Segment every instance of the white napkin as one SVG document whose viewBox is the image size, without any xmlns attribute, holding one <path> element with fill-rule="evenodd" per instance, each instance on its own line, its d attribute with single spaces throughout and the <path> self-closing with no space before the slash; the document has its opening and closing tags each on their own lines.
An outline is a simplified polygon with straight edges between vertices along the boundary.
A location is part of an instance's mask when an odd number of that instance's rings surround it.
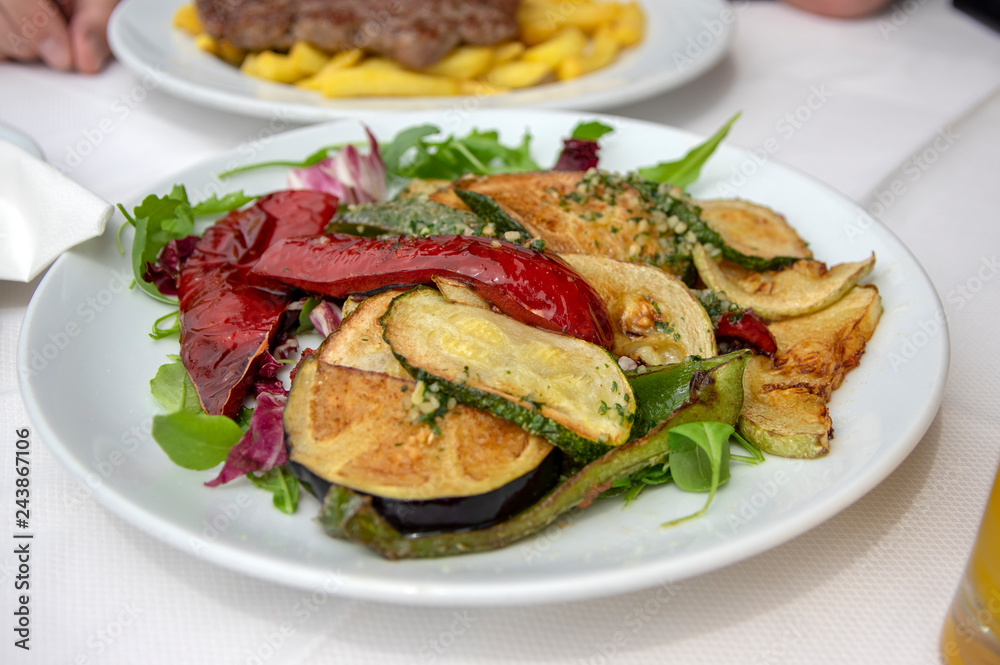
<svg viewBox="0 0 1000 665">
<path fill-rule="evenodd" d="M 0 279 L 27 282 L 33 279 L 63 252 L 85 240 L 101 235 L 113 212 L 111 205 L 19 147 L 5 141 L 0 141 Z"/>
</svg>

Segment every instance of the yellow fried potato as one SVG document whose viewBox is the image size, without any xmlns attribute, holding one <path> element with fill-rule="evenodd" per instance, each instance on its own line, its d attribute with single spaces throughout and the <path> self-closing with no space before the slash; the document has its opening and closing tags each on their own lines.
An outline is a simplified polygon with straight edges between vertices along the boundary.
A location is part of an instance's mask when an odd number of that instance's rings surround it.
<svg viewBox="0 0 1000 665">
<path fill-rule="evenodd" d="M 634 46 L 641 42 L 645 31 L 645 17 L 637 2 L 630 2 L 623 7 L 621 15 L 612 28 L 614 36 L 620 45 L 625 48 Z"/>
<path fill-rule="evenodd" d="M 289 52 L 289 58 L 293 64 L 305 75 L 313 75 L 319 72 L 326 64 L 330 59 L 327 54 L 308 43 L 300 40 L 293 45 Z"/>
<path fill-rule="evenodd" d="M 491 84 L 514 89 L 530 87 L 536 85 L 551 75 L 552 67 L 546 63 L 517 60 L 494 67 L 488 74 L 486 80 Z"/>
<path fill-rule="evenodd" d="M 263 51 L 245 59 L 241 69 L 246 74 L 269 81 L 284 83 L 292 83 L 302 78 L 305 74 L 293 61 L 290 56 L 270 51 Z"/>
<path fill-rule="evenodd" d="M 405 96 L 443 96 L 459 94 L 460 87 L 457 79 L 427 75 L 409 71 L 397 66 L 389 67 L 375 58 L 357 67 L 330 72 L 322 81 L 322 93 L 328 97 Z"/>
<path fill-rule="evenodd" d="M 518 19 L 521 30 L 521 37 L 524 42 L 530 45 L 538 44 L 549 39 L 565 27 L 574 26 L 580 29 L 588 35 L 593 34 L 602 27 L 609 26 L 621 16 L 622 6 L 616 3 L 606 2 L 585 2 L 580 4 L 564 3 L 553 5 L 526 4 L 521 7 L 518 14 Z"/>
<path fill-rule="evenodd" d="M 179 7 L 174 14 L 172 22 L 173 26 L 186 32 L 192 36 L 196 37 L 204 33 L 204 28 L 198 15 L 196 7 L 192 4 L 186 4 Z"/>
<path fill-rule="evenodd" d="M 297 86 L 313 90 L 320 91 L 323 89 L 323 81 L 329 74 L 353 67 L 359 63 L 362 59 L 364 54 L 361 49 L 351 49 L 351 50 L 339 52 L 330 57 L 324 65 L 316 74 L 302 79 L 296 83 Z"/>
<path fill-rule="evenodd" d="M 547 41 L 527 49 L 521 57 L 523 61 L 543 63 L 554 69 L 564 59 L 577 55 L 583 51 L 587 45 L 587 39 L 582 30 L 573 25 L 564 29 Z"/>
<path fill-rule="evenodd" d="M 423 70 L 423 73 L 431 75 L 452 77 L 462 79 L 474 79 L 480 76 L 490 69 L 494 62 L 494 49 L 490 47 L 463 46 L 456 49 L 435 64 Z"/>
<path fill-rule="evenodd" d="M 520 57 L 526 49 L 525 43 L 520 42 L 508 42 L 494 47 L 494 64 L 497 65 L 512 61 Z"/>
<path fill-rule="evenodd" d="M 613 29 L 609 26 L 604 26 L 598 30 L 592 41 L 590 51 L 567 59 L 560 63 L 556 70 L 559 80 L 568 80 L 589 73 L 607 66 L 617 58 L 621 48 L 613 33 Z"/>
</svg>

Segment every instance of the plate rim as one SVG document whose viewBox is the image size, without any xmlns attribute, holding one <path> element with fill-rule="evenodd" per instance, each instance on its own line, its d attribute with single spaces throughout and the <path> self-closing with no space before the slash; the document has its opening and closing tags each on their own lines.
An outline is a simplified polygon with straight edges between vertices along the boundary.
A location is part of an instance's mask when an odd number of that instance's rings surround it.
<svg viewBox="0 0 1000 665">
<path fill-rule="evenodd" d="M 950 360 L 950 336 L 946 319 L 934 344 L 942 358 L 934 377 L 927 409 L 908 423 L 903 444 L 892 448 L 890 455 L 880 455 L 876 464 L 857 470 L 837 484 L 837 492 L 815 506 L 799 507 L 776 521 L 756 528 L 751 534 L 741 536 L 741 547 L 716 548 L 709 552 L 692 552 L 645 563 L 623 577 L 622 569 L 586 572 L 586 583 L 568 587 L 563 580 L 505 580 L 500 593 L 496 584 L 414 582 L 407 584 L 354 572 L 336 591 L 346 597 L 408 605 L 496 607 L 578 601 L 635 591 L 666 582 L 671 583 L 723 568 L 781 545 L 809 531 L 861 499 L 896 470 L 923 438 L 940 409 L 947 383 Z M 285 560 L 278 569 L 273 566 L 274 558 L 221 542 L 192 553 L 189 547 L 191 531 L 127 500 L 128 496 L 105 483 L 91 489 L 97 502 L 133 526 L 190 555 L 255 578 L 307 590 L 316 590 L 317 569 Z M 76 250 L 61 256 L 45 274 L 28 306 L 20 330 L 17 348 L 18 384 L 29 420 L 47 447 L 79 481 L 94 472 L 76 460 L 50 426 L 31 390 L 25 385 L 22 370 L 29 353 L 27 330 L 36 317 L 44 294 Z M 873 218 L 874 227 L 886 235 L 913 264 L 923 285 L 934 295 L 934 306 L 943 311 L 941 300 L 925 270 L 907 246 L 889 229 Z M 228 150 L 192 164 L 158 181 L 143 191 L 158 191 L 189 173 L 223 161 L 238 151 Z M 694 139 L 703 138 L 694 133 L 654 122 L 588 112 L 587 118 L 669 130 Z M 580 112 L 491 109 L 484 113 L 524 115 L 526 124 L 540 116 L 579 120 Z M 862 208 L 843 194 L 818 179 L 776 160 L 776 165 L 829 191 L 866 215 Z M 341 120 L 292 130 L 279 136 L 297 135 L 357 121 Z M 680 574 L 670 570 L 686 557 L 698 559 L 683 566 Z M 413 114 L 386 114 L 398 118 Z M 128 199 L 136 202 L 141 193 Z M 743 153 L 745 149 L 729 144 Z"/>
<path fill-rule="evenodd" d="M 719 21 L 722 30 L 692 63 L 676 74 L 669 70 L 627 83 L 623 87 L 603 89 L 575 96 L 560 97 L 517 103 L 517 95 L 536 94 L 541 88 L 532 88 L 500 95 L 495 98 L 474 96 L 424 97 L 392 99 L 391 106 L 381 106 L 390 103 L 387 98 L 360 98 L 343 102 L 312 104 L 268 100 L 205 87 L 172 73 L 165 73 L 156 84 L 172 95 L 189 102 L 218 110 L 259 118 L 278 116 L 293 122 L 314 123 L 349 118 L 360 112 L 402 112 L 410 109 L 412 104 L 434 104 L 412 110 L 431 111 L 452 108 L 510 109 L 527 107 L 560 110 L 589 111 L 614 108 L 648 99 L 681 87 L 702 76 L 715 67 L 730 52 L 738 26 L 737 12 L 724 0 L 676 0 L 696 7 L 708 4 L 715 14 L 726 12 L 733 17 L 731 21 Z M 112 13 L 107 33 L 110 47 L 116 58 L 138 77 L 150 76 L 156 63 L 129 48 L 126 33 L 134 14 L 145 4 L 156 4 L 156 0 L 132 0 L 119 4 Z M 653 0 L 643 0 L 645 10 L 663 8 Z M 381 105 L 376 107 L 366 107 L 363 100 L 370 100 Z M 651 43 L 655 37 L 647 34 L 643 43 Z M 259 82 L 267 86 L 280 84 Z M 172 0 L 178 4 L 185 0 Z"/>
</svg>

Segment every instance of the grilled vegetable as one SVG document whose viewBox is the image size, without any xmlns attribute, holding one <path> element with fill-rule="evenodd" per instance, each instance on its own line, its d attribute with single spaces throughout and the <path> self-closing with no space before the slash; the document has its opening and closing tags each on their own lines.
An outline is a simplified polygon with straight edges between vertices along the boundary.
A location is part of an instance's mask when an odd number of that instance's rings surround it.
<svg viewBox="0 0 1000 665">
<path fill-rule="evenodd" d="M 561 257 L 589 282 L 605 302 L 615 332 L 614 355 L 627 356 L 646 365 L 664 365 L 679 362 L 688 356 L 712 357 L 718 353 L 711 319 L 699 302 L 679 279 L 654 266 L 624 262 L 600 256 L 577 254 L 565 254 Z"/>
<path fill-rule="evenodd" d="M 310 292 L 335 297 L 386 289 L 391 286 L 427 283 L 438 275 L 466 282 L 491 303 L 510 316 L 531 325 L 565 333 L 607 348 L 612 344 L 613 334 L 604 304 L 590 286 L 563 262 L 553 255 L 496 240 L 469 236 L 437 236 L 383 240 L 334 234 L 318 237 L 288 239 L 270 248 L 256 265 L 254 274 L 300 287 Z"/>
<path fill-rule="evenodd" d="M 861 286 L 854 288 L 838 302 L 819 312 L 771 324 L 769 328 L 777 343 L 778 351 L 773 360 L 757 358 L 749 365 L 745 379 L 746 402 L 737 428 L 747 439 L 766 452 L 789 457 L 814 457 L 828 452 L 832 427 L 825 403 L 849 370 L 858 365 L 866 344 L 873 335 L 882 311 L 881 301 L 876 286 Z"/>
<path fill-rule="evenodd" d="M 337 199 L 325 193 L 306 191 L 287 191 L 266 196 L 249 208 L 232 212 L 218 221 L 205 232 L 182 269 L 178 281 L 181 357 L 197 391 L 200 402 L 208 414 L 234 417 L 238 412 L 262 355 L 268 348 L 290 300 L 287 293 L 268 280 L 252 278 L 251 269 L 270 244 L 291 236 L 319 233 L 336 211 Z"/>
<path fill-rule="evenodd" d="M 764 258 L 791 257 L 807 259 L 813 256 L 807 244 L 781 215 L 766 207 L 746 201 L 735 199 L 699 200 L 695 202 L 700 209 L 700 215 L 710 228 L 719 234 L 727 246 L 745 255 Z"/>
<path fill-rule="evenodd" d="M 318 521 L 329 535 L 350 540 L 367 546 L 388 559 L 436 557 L 486 551 L 503 547 L 539 532 L 565 513 L 588 504 L 615 481 L 626 479 L 635 473 L 655 464 L 662 464 L 670 453 L 667 433 L 670 428 L 690 422 L 709 421 L 732 423 L 738 416 L 742 403 L 742 376 L 747 356 L 742 355 L 701 374 L 689 384 L 688 398 L 669 417 L 647 436 L 630 442 L 613 450 L 569 477 L 540 501 L 510 519 L 491 527 L 463 533 L 445 533 L 422 536 L 407 536 L 392 527 L 376 510 L 372 498 L 342 487 L 333 487 L 326 496 Z"/>
<path fill-rule="evenodd" d="M 819 261 L 803 260 L 779 271 L 758 272 L 745 269 L 726 261 L 718 261 L 710 257 L 704 247 L 699 246 L 694 249 L 694 261 L 700 275 L 709 288 L 726 294 L 727 298 L 744 308 L 751 308 L 765 320 L 779 320 L 816 312 L 834 303 L 871 272 L 875 263 L 874 255 L 863 261 L 839 264 L 829 269 Z"/>
<path fill-rule="evenodd" d="M 382 293 L 363 300 L 342 322 L 339 328 L 322 343 L 317 351 L 317 359 L 325 363 L 349 367 L 370 372 L 377 372 L 401 379 L 410 379 L 409 375 L 396 359 L 391 350 L 382 337 L 382 329 L 379 319 L 385 312 L 389 304 L 401 292 L 393 290 Z"/>
<path fill-rule="evenodd" d="M 400 234 L 409 236 L 482 234 L 482 228 L 486 223 L 474 214 L 429 200 L 425 197 L 402 197 L 385 202 L 351 206 L 339 213 L 327 228 L 327 232 L 371 236 Z"/>
<path fill-rule="evenodd" d="M 555 483 L 557 472 L 549 462 L 536 477 L 534 473 L 553 450 L 548 443 L 503 420 L 459 404 L 436 419 L 434 426 L 412 419 L 415 383 L 377 373 L 330 365 L 312 357 L 300 365 L 284 415 L 290 459 L 323 480 L 380 497 L 398 524 L 407 522 L 401 502 L 415 508 L 413 501 L 453 499 L 454 510 L 447 511 L 447 501 L 438 508 L 449 515 L 415 515 L 409 520 L 428 528 L 458 528 L 492 522 L 533 503 Z M 460 503 L 469 497 L 477 497 L 477 509 L 463 517 Z M 523 480 L 512 488 L 506 486 L 517 479 Z"/>
<path fill-rule="evenodd" d="M 535 328 L 489 310 L 448 302 L 438 291 L 420 287 L 395 298 L 383 318 L 384 337 L 401 363 L 415 378 L 429 385 L 439 383 L 441 391 L 465 404 L 491 412 L 545 438 L 578 461 L 588 462 L 628 439 L 636 404 L 626 379 L 615 358 L 602 349 L 581 340 Z"/>
</svg>

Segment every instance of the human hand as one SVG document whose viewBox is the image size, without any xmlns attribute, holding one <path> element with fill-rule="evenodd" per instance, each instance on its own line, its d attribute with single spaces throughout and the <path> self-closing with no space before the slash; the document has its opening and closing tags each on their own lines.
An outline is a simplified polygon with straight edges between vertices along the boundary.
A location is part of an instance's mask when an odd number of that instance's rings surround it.
<svg viewBox="0 0 1000 665">
<path fill-rule="evenodd" d="M 0 0 L 0 59 L 12 59 L 24 61 L 40 60 L 53 69 L 65 71 L 74 70 L 85 73 L 97 73 L 110 57 L 106 34 L 109 17 L 120 0 Z"/>
<path fill-rule="evenodd" d="M 785 0 L 787 3 L 809 11 L 827 16 L 841 18 L 856 18 L 870 14 L 890 4 L 891 0 Z"/>
</svg>

